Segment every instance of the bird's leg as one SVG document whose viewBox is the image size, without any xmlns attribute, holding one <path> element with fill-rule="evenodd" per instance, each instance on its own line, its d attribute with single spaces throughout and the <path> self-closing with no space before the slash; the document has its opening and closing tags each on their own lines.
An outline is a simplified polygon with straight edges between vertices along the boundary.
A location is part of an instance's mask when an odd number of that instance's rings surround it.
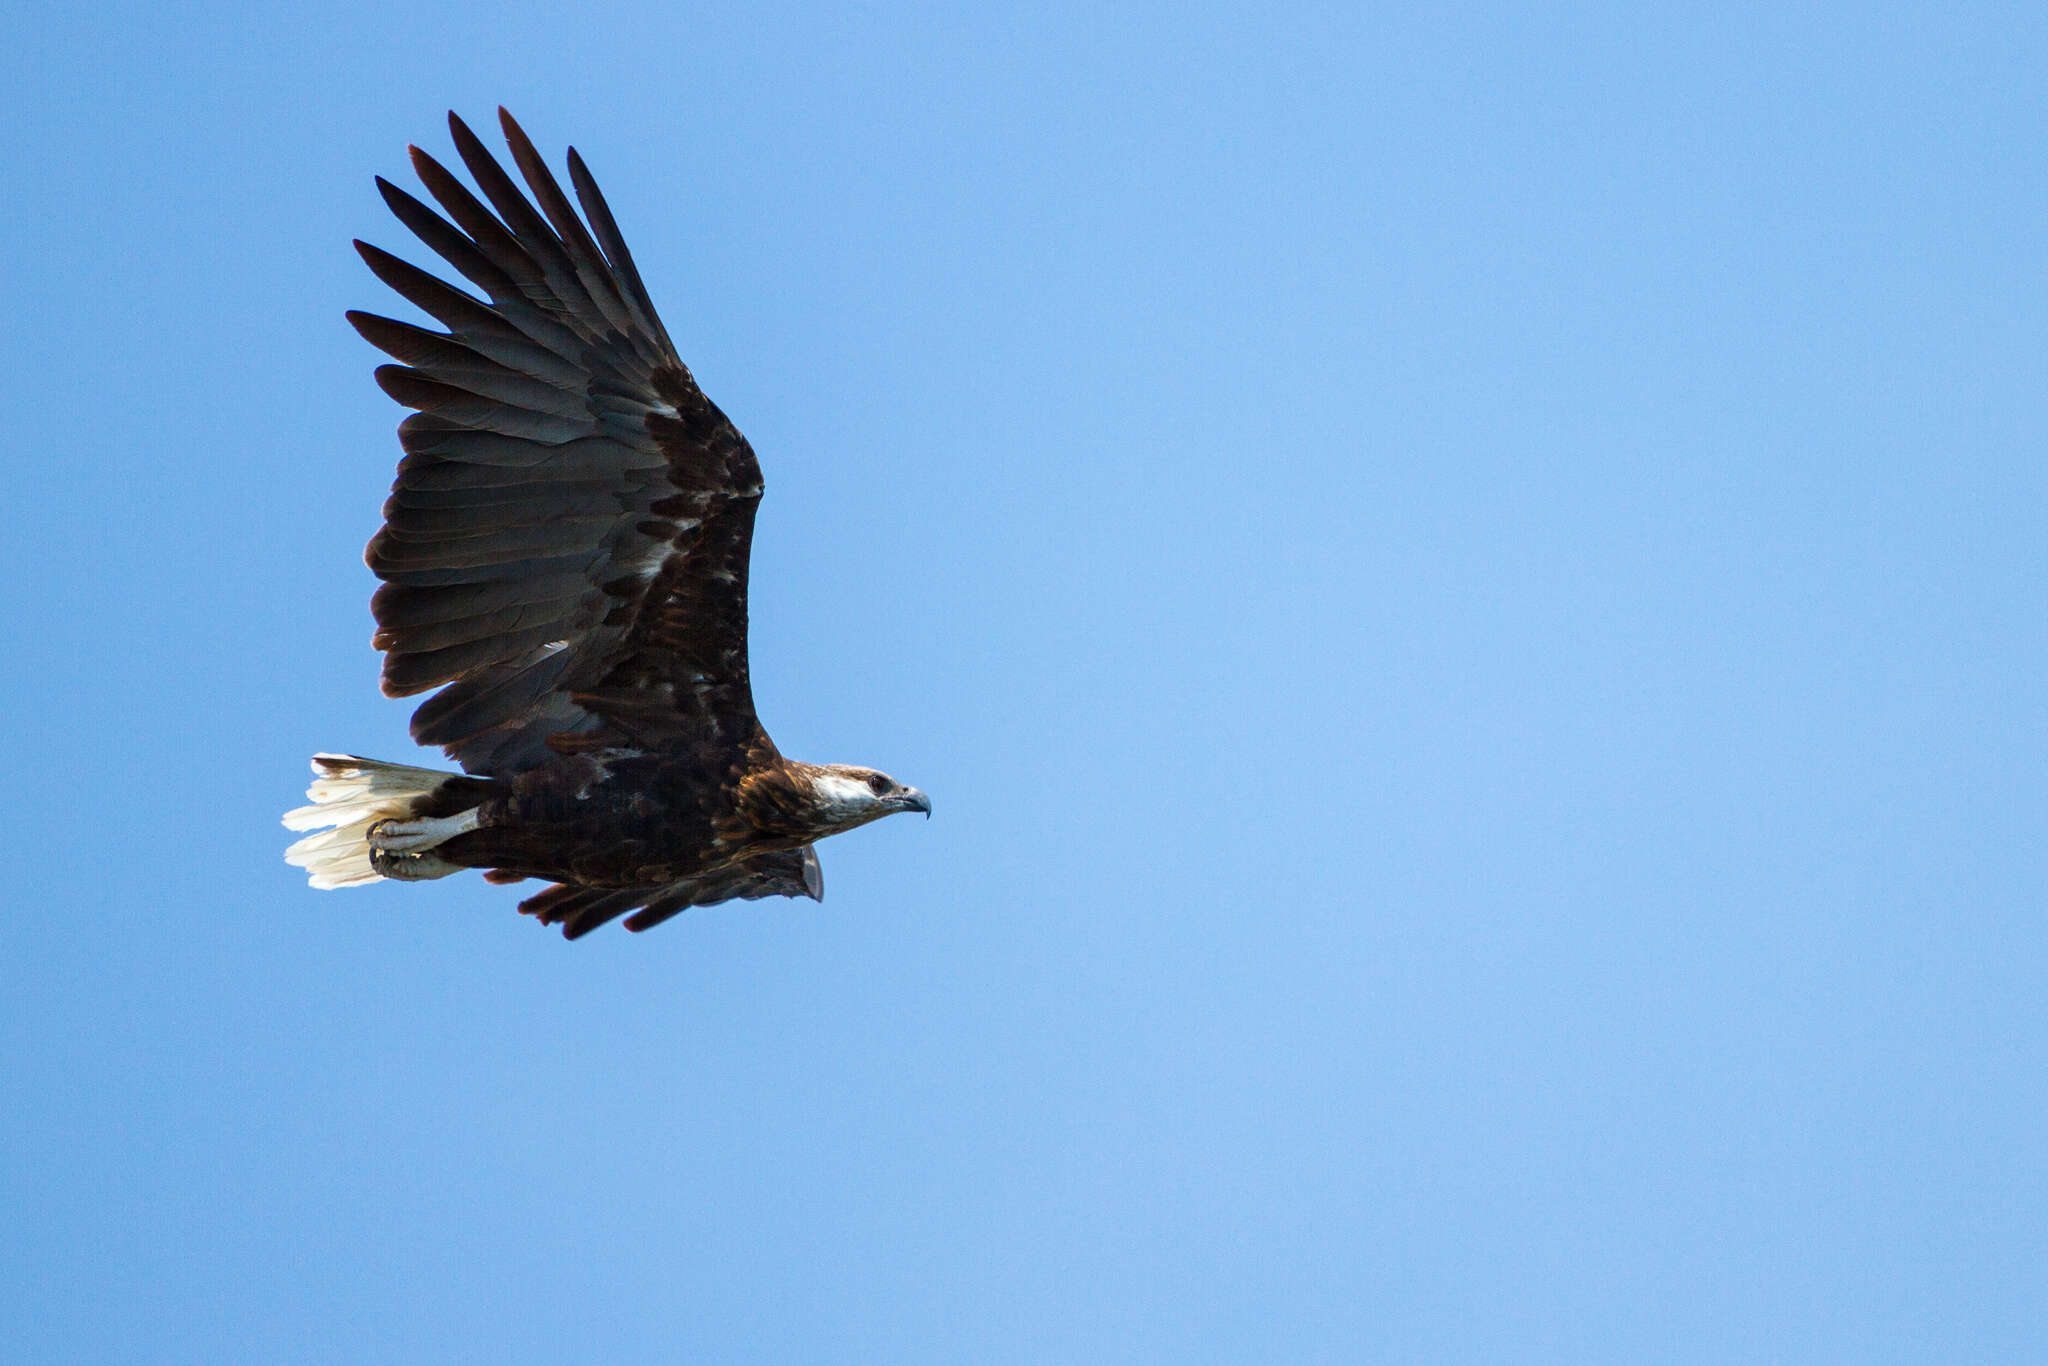
<svg viewBox="0 0 2048 1366">
<path fill-rule="evenodd" d="M 375 868 L 380 877 L 388 877 L 400 883 L 422 883 L 463 870 L 462 864 L 453 864 L 432 850 L 419 854 L 386 854 L 381 850 L 371 850 L 371 868 Z"/>
<path fill-rule="evenodd" d="M 445 818 L 387 819 L 373 824 L 367 833 L 372 868 L 383 877 L 399 880 L 426 880 L 444 877 L 462 870 L 460 866 L 435 855 L 431 850 L 448 840 L 479 828 L 478 812 L 474 809 Z"/>
<path fill-rule="evenodd" d="M 369 856 L 372 869 L 383 877 L 396 880 L 430 880 L 448 876 L 464 870 L 461 866 L 449 862 L 430 851 L 410 854 L 394 854 L 372 847 Z"/>
<path fill-rule="evenodd" d="M 479 828 L 479 814 L 476 808 L 444 818 L 390 819 L 380 821 L 370 827 L 367 837 L 373 850 L 395 854 L 419 853 L 433 848 L 456 836 L 472 832 Z"/>
</svg>

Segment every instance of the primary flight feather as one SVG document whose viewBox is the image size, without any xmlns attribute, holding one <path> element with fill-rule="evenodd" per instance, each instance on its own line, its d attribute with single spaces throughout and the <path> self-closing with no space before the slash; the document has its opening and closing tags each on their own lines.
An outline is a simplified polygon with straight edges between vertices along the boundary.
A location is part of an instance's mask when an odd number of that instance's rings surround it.
<svg viewBox="0 0 2048 1366">
<path fill-rule="evenodd" d="M 662 326 L 601 192 L 573 148 L 566 158 L 579 214 L 517 123 L 502 109 L 499 120 L 530 199 L 460 118 L 449 116 L 456 149 L 483 199 L 427 153 L 411 148 L 414 169 L 441 212 L 379 177 L 378 188 L 396 217 L 478 293 L 458 288 L 365 242 L 355 245 L 374 274 L 447 329 L 439 332 L 361 311 L 347 315 L 361 335 L 400 362 L 376 370 L 383 391 L 413 411 L 398 427 L 404 458 L 365 560 L 383 583 L 371 600 L 387 696 L 441 689 L 413 713 L 412 736 L 457 760 L 461 775 L 333 754 L 315 756 L 311 803 L 284 817 L 293 830 L 317 830 L 287 851 L 317 888 L 436 878 L 474 867 L 494 882 L 536 877 L 554 884 L 519 906 L 573 939 L 621 915 L 641 931 L 689 907 L 738 898 L 823 895 L 815 841 L 899 811 L 931 811 L 925 795 L 869 768 L 785 760 L 756 718 L 748 675 L 746 594 L 751 536 L 763 479 L 752 447 L 696 384 Z"/>
</svg>

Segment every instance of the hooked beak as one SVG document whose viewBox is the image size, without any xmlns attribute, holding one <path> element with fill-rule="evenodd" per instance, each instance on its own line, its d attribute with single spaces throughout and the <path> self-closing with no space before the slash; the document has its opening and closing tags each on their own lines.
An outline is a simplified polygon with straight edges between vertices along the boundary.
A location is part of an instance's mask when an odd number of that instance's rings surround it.
<svg viewBox="0 0 2048 1366">
<path fill-rule="evenodd" d="M 915 788 L 906 788 L 895 798 L 901 805 L 900 810 L 923 812 L 929 820 L 932 808 L 930 801 L 924 792 Z"/>
</svg>

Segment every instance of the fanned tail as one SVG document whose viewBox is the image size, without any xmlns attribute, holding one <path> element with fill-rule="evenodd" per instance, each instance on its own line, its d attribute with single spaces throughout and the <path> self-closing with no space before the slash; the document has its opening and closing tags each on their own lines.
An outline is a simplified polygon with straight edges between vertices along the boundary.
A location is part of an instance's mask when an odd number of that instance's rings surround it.
<svg viewBox="0 0 2048 1366">
<path fill-rule="evenodd" d="M 285 855 L 287 862 L 307 870 L 312 888 L 329 889 L 362 885 L 385 877 L 373 866 L 368 831 L 383 820 L 407 820 L 428 815 L 449 783 L 475 783 L 462 775 L 325 752 L 313 757 L 311 763 L 316 779 L 306 792 L 312 803 L 284 814 L 283 823 L 289 830 L 318 830 L 290 846 Z M 440 877 L 459 870 L 453 865 L 442 865 L 446 871 L 421 874 Z"/>
</svg>

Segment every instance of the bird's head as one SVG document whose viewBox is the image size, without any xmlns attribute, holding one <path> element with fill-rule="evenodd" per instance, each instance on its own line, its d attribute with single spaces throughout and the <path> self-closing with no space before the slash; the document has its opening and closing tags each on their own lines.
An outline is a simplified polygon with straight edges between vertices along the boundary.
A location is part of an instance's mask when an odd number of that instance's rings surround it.
<svg viewBox="0 0 2048 1366">
<path fill-rule="evenodd" d="M 852 765 L 824 765 L 813 767 L 810 772 L 815 816 L 819 824 L 830 833 L 840 833 L 896 812 L 917 811 L 929 817 L 932 805 L 924 793 L 917 788 L 905 786 L 878 770 Z"/>
</svg>

